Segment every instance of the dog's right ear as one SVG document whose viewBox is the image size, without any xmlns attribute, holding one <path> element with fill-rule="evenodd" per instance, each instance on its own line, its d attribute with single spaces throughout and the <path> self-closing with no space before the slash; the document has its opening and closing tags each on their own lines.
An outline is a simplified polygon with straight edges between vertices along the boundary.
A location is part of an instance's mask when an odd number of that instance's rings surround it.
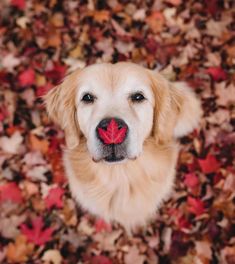
<svg viewBox="0 0 235 264">
<path fill-rule="evenodd" d="M 48 92 L 44 97 L 44 101 L 46 105 L 46 109 L 49 116 L 53 121 L 59 125 L 64 130 L 65 134 L 66 143 L 69 149 L 72 149 L 78 146 L 79 142 L 80 135 L 80 131 L 77 120 L 76 111 L 76 105 L 75 103 L 76 93 L 78 86 L 78 80 L 80 69 L 71 74 L 66 77 L 63 82 Z"/>
</svg>

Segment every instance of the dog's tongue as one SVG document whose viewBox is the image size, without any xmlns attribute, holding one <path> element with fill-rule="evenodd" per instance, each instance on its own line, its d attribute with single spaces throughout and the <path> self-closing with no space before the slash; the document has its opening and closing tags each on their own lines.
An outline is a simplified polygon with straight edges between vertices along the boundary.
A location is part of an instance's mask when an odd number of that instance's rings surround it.
<svg viewBox="0 0 235 264">
<path fill-rule="evenodd" d="M 127 127 L 123 127 L 120 129 L 118 129 L 118 125 L 114 119 L 112 119 L 108 125 L 107 128 L 107 130 L 101 129 L 103 128 L 98 128 L 98 132 L 100 137 L 103 141 L 104 143 L 109 145 L 112 144 L 119 144 L 123 142 L 125 138 L 127 130 Z"/>
</svg>

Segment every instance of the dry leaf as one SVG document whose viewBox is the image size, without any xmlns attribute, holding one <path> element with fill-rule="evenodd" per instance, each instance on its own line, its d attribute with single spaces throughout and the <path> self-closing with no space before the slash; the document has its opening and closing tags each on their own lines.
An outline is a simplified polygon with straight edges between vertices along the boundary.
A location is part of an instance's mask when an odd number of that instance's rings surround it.
<svg viewBox="0 0 235 264">
<path fill-rule="evenodd" d="M 6 256 L 9 263 L 19 263 L 26 262 L 32 254 L 34 249 L 34 245 L 31 243 L 27 243 L 26 237 L 22 235 L 19 235 L 16 239 L 14 243 L 9 243 L 6 250 Z"/>
</svg>

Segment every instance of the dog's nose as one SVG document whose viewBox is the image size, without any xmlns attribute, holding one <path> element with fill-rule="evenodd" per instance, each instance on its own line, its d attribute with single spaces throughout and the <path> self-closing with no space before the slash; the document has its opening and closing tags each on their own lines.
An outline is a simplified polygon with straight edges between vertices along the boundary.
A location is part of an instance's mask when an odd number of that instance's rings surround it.
<svg viewBox="0 0 235 264">
<path fill-rule="evenodd" d="M 97 135 L 101 142 L 108 145 L 113 144 L 118 144 L 122 143 L 125 139 L 127 135 L 128 127 L 126 123 L 122 120 L 118 118 L 107 118 L 102 120 L 101 120 L 96 129 Z"/>
</svg>

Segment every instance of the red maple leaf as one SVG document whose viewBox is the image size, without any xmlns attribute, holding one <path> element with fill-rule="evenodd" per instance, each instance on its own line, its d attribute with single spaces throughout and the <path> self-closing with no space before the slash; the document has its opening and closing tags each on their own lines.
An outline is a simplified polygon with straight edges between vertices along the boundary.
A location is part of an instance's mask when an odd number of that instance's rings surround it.
<svg viewBox="0 0 235 264">
<path fill-rule="evenodd" d="M 95 223 L 95 226 L 96 232 L 106 231 L 110 232 L 112 230 L 111 225 L 107 223 L 102 219 L 97 219 Z"/>
<path fill-rule="evenodd" d="M 199 182 L 198 178 L 196 174 L 192 172 L 193 173 L 189 173 L 185 175 L 184 183 L 187 187 L 192 188 L 196 187 L 197 186 Z"/>
<path fill-rule="evenodd" d="M 205 210 L 205 206 L 203 201 L 202 200 L 198 198 L 194 198 L 189 196 L 187 200 L 187 203 L 189 212 L 193 213 L 194 214 L 197 216 L 201 215 Z"/>
<path fill-rule="evenodd" d="M 21 10 L 23 10 L 25 7 L 25 0 L 11 0 L 11 4 Z"/>
<path fill-rule="evenodd" d="M 209 153 L 205 159 L 199 159 L 198 162 L 203 173 L 212 173 L 217 171 L 220 167 L 220 163 L 218 161 L 213 155 L 210 154 Z"/>
<path fill-rule="evenodd" d="M 212 77 L 214 81 L 222 81 L 227 79 L 227 73 L 220 67 L 211 67 L 207 69 L 206 72 L 207 73 Z"/>
<path fill-rule="evenodd" d="M 20 73 L 18 77 L 19 82 L 20 86 L 26 86 L 31 85 L 35 83 L 35 73 L 33 69 L 26 69 L 26 70 Z"/>
<path fill-rule="evenodd" d="M 23 199 L 22 200 L 22 195 L 21 191 L 17 185 L 16 183 L 12 182 L 8 183 L 5 184 L 1 185 L 0 186 L 0 204 L 1 202 L 10 201 L 16 203 L 21 203 Z"/>
<path fill-rule="evenodd" d="M 55 188 L 51 189 L 50 190 L 46 198 L 45 199 L 45 203 L 47 208 L 50 209 L 53 207 L 62 208 L 63 206 L 62 195 L 63 197 L 64 191 L 62 188 L 58 187 Z"/>
<path fill-rule="evenodd" d="M 54 230 L 50 227 L 48 228 L 44 228 L 43 221 L 42 217 L 36 217 L 36 218 L 32 220 L 32 228 L 29 228 L 26 224 L 22 224 L 21 227 L 21 232 L 27 237 L 28 241 L 32 242 L 37 245 L 43 245 L 47 242 L 51 240 L 52 237 L 51 236 Z"/>
<path fill-rule="evenodd" d="M 127 127 L 123 127 L 120 129 L 118 129 L 118 126 L 115 120 L 113 118 L 107 127 L 107 130 L 101 129 L 103 128 L 98 128 L 98 132 L 100 137 L 106 145 L 107 144 L 117 144 L 122 143 L 125 137 L 127 129 Z"/>
</svg>

